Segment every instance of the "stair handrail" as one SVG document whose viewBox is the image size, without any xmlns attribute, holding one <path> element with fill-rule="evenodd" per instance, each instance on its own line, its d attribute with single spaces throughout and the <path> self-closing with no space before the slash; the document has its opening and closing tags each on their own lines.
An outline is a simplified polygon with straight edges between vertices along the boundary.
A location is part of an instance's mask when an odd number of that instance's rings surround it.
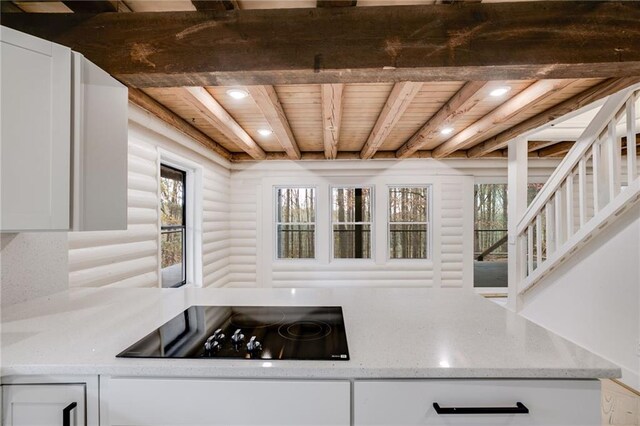
<svg viewBox="0 0 640 426">
<path fill-rule="evenodd" d="M 540 212 L 580 161 L 584 157 L 606 129 L 609 123 L 612 119 L 625 104 L 629 97 L 633 96 L 634 92 L 640 89 L 640 82 L 610 96 L 600 110 L 589 124 L 568 153 L 555 170 L 531 203 L 516 227 L 517 236 L 526 231 L 527 227 L 532 223 Z"/>
</svg>

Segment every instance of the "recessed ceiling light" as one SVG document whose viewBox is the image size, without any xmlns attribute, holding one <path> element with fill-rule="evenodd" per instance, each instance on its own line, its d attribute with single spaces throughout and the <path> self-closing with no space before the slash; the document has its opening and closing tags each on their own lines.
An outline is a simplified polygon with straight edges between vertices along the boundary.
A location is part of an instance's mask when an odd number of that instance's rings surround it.
<svg viewBox="0 0 640 426">
<path fill-rule="evenodd" d="M 247 91 L 240 89 L 228 89 L 226 93 L 230 96 L 235 99 L 242 99 L 246 98 L 249 95 Z"/>
<path fill-rule="evenodd" d="M 258 133 L 263 136 L 268 136 L 272 134 L 272 130 L 270 129 L 260 129 L 259 128 Z"/>
<path fill-rule="evenodd" d="M 503 86 L 495 89 L 490 92 L 490 96 L 494 97 L 498 97 L 503 95 L 510 91 L 512 87 L 508 86 Z"/>
<path fill-rule="evenodd" d="M 440 133 L 443 135 L 449 135 L 455 130 L 451 127 L 444 127 L 446 128 L 441 129 Z"/>
</svg>

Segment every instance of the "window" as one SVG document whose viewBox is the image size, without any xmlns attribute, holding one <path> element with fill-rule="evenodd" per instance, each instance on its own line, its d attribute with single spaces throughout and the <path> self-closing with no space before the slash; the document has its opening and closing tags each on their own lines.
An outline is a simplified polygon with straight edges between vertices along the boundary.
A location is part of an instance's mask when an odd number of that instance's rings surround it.
<svg viewBox="0 0 640 426">
<path fill-rule="evenodd" d="M 163 164 L 161 165 L 160 194 L 161 220 L 161 271 L 162 287 L 177 287 L 186 284 L 186 208 L 186 172 Z"/>
<path fill-rule="evenodd" d="M 409 187 L 389 187 L 389 259 L 428 259 L 429 202 L 429 189 L 425 186 L 413 186 Z"/>
<path fill-rule="evenodd" d="M 332 205 L 333 259 L 348 259 L 371 258 L 372 200 L 372 188 L 351 187 L 347 188 L 341 187 L 333 187 L 331 196 Z"/>
<path fill-rule="evenodd" d="M 501 260 L 506 262 L 507 252 L 507 184 L 475 184 L 475 191 L 474 258 L 479 261 L 497 261 Z"/>
<path fill-rule="evenodd" d="M 483 183 L 475 185 L 474 206 L 474 286 L 485 288 L 506 288 L 508 284 L 508 239 L 507 228 L 508 224 L 507 193 L 507 184 L 497 183 Z M 529 183 L 527 193 L 527 204 L 531 203 L 543 185 L 539 183 Z M 541 255 L 546 258 L 546 252 Z"/>
<path fill-rule="evenodd" d="M 315 259 L 315 229 L 316 214 L 315 187 L 285 187 L 287 188 L 276 188 L 277 194 L 276 235 L 277 245 L 277 259 Z"/>
</svg>

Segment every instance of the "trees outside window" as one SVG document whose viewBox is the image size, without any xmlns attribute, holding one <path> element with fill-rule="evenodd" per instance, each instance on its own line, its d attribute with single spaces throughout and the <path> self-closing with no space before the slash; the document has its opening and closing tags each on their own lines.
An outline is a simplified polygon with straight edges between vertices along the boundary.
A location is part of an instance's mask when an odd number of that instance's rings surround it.
<svg viewBox="0 0 640 426">
<path fill-rule="evenodd" d="M 362 259 L 372 258 L 372 188 L 366 187 L 334 187 L 331 192 L 332 210 L 333 258 L 338 259 Z"/>
<path fill-rule="evenodd" d="M 186 219 L 185 215 L 186 197 L 186 173 L 181 170 L 162 164 L 160 176 L 160 203 L 161 225 L 161 259 L 162 287 L 177 287 L 186 284 Z"/>
<path fill-rule="evenodd" d="M 314 187 L 287 187 L 276 189 L 277 194 L 276 235 L 278 259 L 315 259 L 315 253 L 316 204 Z"/>
<path fill-rule="evenodd" d="M 507 184 L 475 184 L 474 211 L 475 215 L 474 228 L 474 259 L 481 261 L 505 260 L 507 256 L 507 227 L 508 223 L 507 210 Z M 529 183 L 527 194 L 527 203 L 530 204 L 542 187 L 543 183 Z"/>
<path fill-rule="evenodd" d="M 407 186 L 405 187 L 389 187 L 389 230 L 389 259 L 429 259 L 428 245 L 429 215 L 429 188 L 425 186 Z"/>
</svg>

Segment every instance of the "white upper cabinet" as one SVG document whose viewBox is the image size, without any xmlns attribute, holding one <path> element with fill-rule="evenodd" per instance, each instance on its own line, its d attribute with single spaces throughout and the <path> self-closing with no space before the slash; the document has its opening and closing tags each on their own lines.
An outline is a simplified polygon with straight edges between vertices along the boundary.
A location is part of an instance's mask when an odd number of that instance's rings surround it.
<svg viewBox="0 0 640 426">
<path fill-rule="evenodd" d="M 73 52 L 73 171 L 73 214 L 72 228 L 76 231 L 91 231 L 127 229 L 127 133 L 128 89 L 104 71 L 78 53 Z"/>
<path fill-rule="evenodd" d="M 1 206 L 0 227 L 3 231 L 32 230 L 67 230 L 70 225 L 71 106 L 71 49 L 0 26 L 1 84 L 1 138 L 0 142 L 1 172 L 0 202 Z"/>
<path fill-rule="evenodd" d="M 127 88 L 81 55 L 66 47 L 0 26 L 1 58 L 1 133 L 0 148 L 1 166 L 0 231 L 7 232 L 49 230 L 76 231 L 127 229 Z"/>
</svg>

